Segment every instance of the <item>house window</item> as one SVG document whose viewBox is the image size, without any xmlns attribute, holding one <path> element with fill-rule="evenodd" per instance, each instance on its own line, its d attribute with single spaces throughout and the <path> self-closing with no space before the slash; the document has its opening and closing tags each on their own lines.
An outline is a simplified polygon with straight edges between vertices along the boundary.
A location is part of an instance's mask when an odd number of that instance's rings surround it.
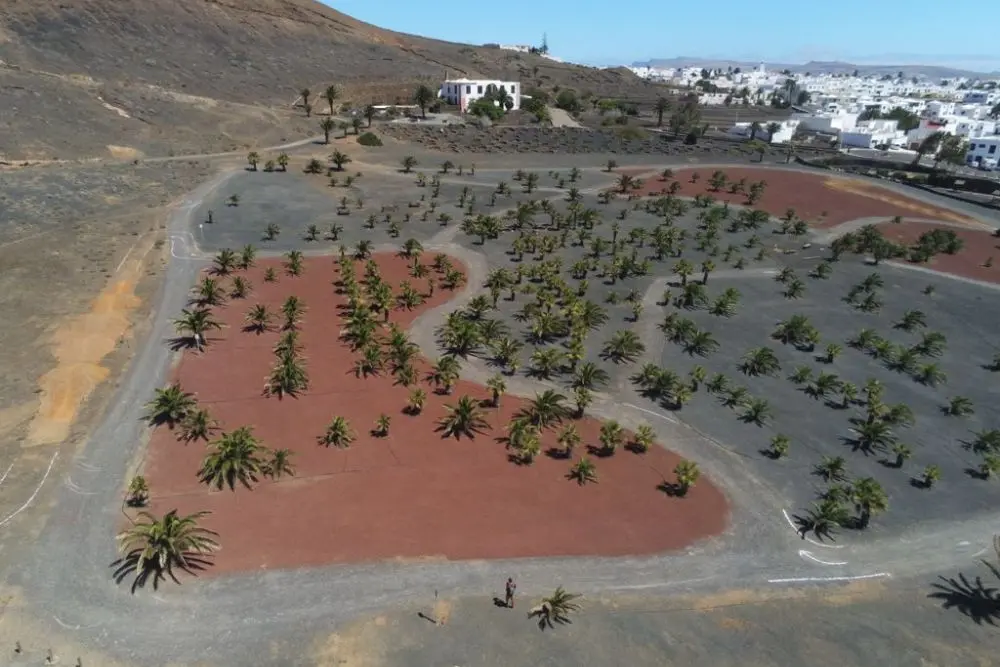
<svg viewBox="0 0 1000 667">
<path fill-rule="evenodd" d="M 988 153 L 990 154 L 994 154 L 996 151 L 997 145 L 994 144 L 989 147 Z"/>
<path fill-rule="evenodd" d="M 477 92 L 478 94 L 482 94 L 483 92 L 483 87 L 484 86 L 481 85 L 477 86 Z"/>
<path fill-rule="evenodd" d="M 517 86 L 513 85 L 511 87 L 511 95 L 516 94 L 516 87 Z"/>
</svg>

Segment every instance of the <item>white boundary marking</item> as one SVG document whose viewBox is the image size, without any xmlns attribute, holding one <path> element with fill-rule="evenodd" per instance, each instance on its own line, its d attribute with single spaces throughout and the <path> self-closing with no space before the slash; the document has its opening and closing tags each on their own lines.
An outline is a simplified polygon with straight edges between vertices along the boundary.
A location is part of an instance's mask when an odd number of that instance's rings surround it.
<svg viewBox="0 0 1000 667">
<path fill-rule="evenodd" d="M 630 403 L 622 403 L 627 407 L 638 410 L 645 413 L 665 420 L 671 423 L 677 424 L 677 422 L 674 418 Z"/>
<path fill-rule="evenodd" d="M 58 452 L 56 452 L 51 459 L 46 471 L 38 485 L 26 502 L 19 508 L 2 520 L 0 520 L 0 526 L 6 525 L 10 521 L 19 514 L 31 504 L 37 496 L 50 473 L 55 461 L 58 456 Z"/>
<path fill-rule="evenodd" d="M 130 255 L 136 244 L 133 244 L 126 253 L 122 259 L 117 267 L 115 272 L 116 274 L 119 272 Z"/>
<path fill-rule="evenodd" d="M 14 463 L 12 462 L 8 467 L 0 479 L 0 486 L 4 482 L 12 468 L 13 468 Z"/>
<path fill-rule="evenodd" d="M 75 465 L 86 472 L 98 472 L 102 469 L 91 465 L 83 461 L 75 461 Z"/>
<path fill-rule="evenodd" d="M 878 573 L 850 576 L 826 577 L 801 577 L 791 578 L 769 579 L 768 583 L 776 584 L 781 583 L 804 583 L 837 582 L 863 580 L 887 577 L 891 577 L 891 574 L 886 572 L 878 572 Z"/>
<path fill-rule="evenodd" d="M 98 492 L 89 492 L 84 490 L 80 487 L 67 475 L 64 482 L 65 486 L 75 493 L 82 495 L 93 495 Z"/>
<path fill-rule="evenodd" d="M 841 549 L 845 547 L 845 545 L 835 545 L 825 544 L 814 540 L 804 535 L 804 540 L 816 546 L 834 549 Z M 800 532 L 794 523 L 786 510 L 782 509 L 782 513 L 788 523 L 796 533 Z"/>
<path fill-rule="evenodd" d="M 849 564 L 845 561 L 831 562 L 820 560 L 822 559 L 817 558 L 808 551 L 804 550 L 799 550 L 798 555 L 803 558 L 808 559 L 820 564 L 828 566 L 840 566 Z"/>
</svg>

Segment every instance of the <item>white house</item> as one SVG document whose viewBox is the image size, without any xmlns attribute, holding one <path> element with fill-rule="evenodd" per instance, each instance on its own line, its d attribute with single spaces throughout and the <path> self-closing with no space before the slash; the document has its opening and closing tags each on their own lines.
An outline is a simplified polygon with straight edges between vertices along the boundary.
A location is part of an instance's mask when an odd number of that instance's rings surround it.
<svg viewBox="0 0 1000 667">
<path fill-rule="evenodd" d="M 513 81 L 485 80 L 456 79 L 443 82 L 438 96 L 451 104 L 459 106 L 462 113 L 466 112 L 472 103 L 484 97 L 491 85 L 498 90 L 506 92 L 513 101 L 512 110 L 518 110 L 521 106 L 521 87 L 519 82 Z"/>
<path fill-rule="evenodd" d="M 840 135 L 841 145 L 846 148 L 875 148 L 879 146 L 903 146 L 906 142 L 906 134 L 898 129 L 898 121 L 890 119 L 877 119 L 858 123 L 856 127 L 849 131 L 843 131 Z"/>
<path fill-rule="evenodd" d="M 966 162 L 970 165 L 994 168 L 997 166 L 1000 155 L 1000 136 L 982 137 L 971 140 L 968 151 L 966 155 Z"/>
<path fill-rule="evenodd" d="M 768 131 L 769 123 L 760 123 L 760 128 L 754 133 L 752 129 L 752 123 L 748 122 L 740 122 L 733 125 L 728 131 L 730 135 L 749 138 L 753 133 L 755 139 L 774 144 L 786 143 L 791 140 L 800 123 L 799 119 L 790 119 L 776 123 L 779 126 L 772 136 Z"/>
<path fill-rule="evenodd" d="M 821 112 L 812 114 L 805 113 L 792 115 L 800 122 L 801 127 L 806 130 L 833 134 L 851 130 L 857 125 L 858 113 L 841 112 L 827 113 Z"/>
</svg>

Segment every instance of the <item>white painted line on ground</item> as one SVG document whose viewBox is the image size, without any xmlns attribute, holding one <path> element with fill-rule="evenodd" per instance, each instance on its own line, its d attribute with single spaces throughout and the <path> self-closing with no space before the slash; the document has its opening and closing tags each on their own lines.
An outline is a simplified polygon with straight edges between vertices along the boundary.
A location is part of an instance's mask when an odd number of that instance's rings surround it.
<svg viewBox="0 0 1000 667">
<path fill-rule="evenodd" d="M 767 583 L 808 583 L 837 582 L 862 580 L 887 577 L 891 577 L 891 573 L 882 572 L 870 574 L 851 576 L 827 577 L 805 577 L 789 578 L 769 579 Z"/>
<path fill-rule="evenodd" d="M 58 617 L 53 614 L 52 617 L 59 625 L 65 629 L 70 630 L 80 630 L 80 625 L 72 626 L 61 621 Z"/>
<path fill-rule="evenodd" d="M 800 557 L 811 560 L 815 562 L 823 565 L 832 566 L 839 566 L 846 565 L 849 564 L 845 561 L 832 562 L 824 561 L 812 555 L 811 552 L 804 550 L 799 550 L 798 553 Z"/>
<path fill-rule="evenodd" d="M 55 461 L 58 456 L 58 452 L 55 452 L 43 476 L 37 487 L 25 503 L 19 508 L 2 520 L 0 520 L 0 526 L 6 525 L 9 522 L 19 514 L 31 504 L 37 496 L 50 473 Z"/>
<path fill-rule="evenodd" d="M 67 475 L 64 482 L 65 486 L 71 490 L 71 491 L 80 495 L 93 495 L 97 492 L 89 492 L 85 491 L 75 483 L 73 482 L 71 478 Z"/>
<path fill-rule="evenodd" d="M 83 470 L 87 472 L 97 472 L 101 470 L 100 468 L 91 465 L 83 461 L 75 461 L 76 466 Z"/>
<path fill-rule="evenodd" d="M 129 249 L 126 254 L 122 259 L 116 269 L 115 273 L 117 274 L 121 269 L 125 262 L 128 258 L 135 246 L 134 243 Z"/>
<path fill-rule="evenodd" d="M 972 555 L 972 558 L 976 558 L 980 556 L 990 550 L 989 548 L 983 548 L 975 554 Z"/>
<path fill-rule="evenodd" d="M 835 545 L 825 544 L 814 540 L 804 535 L 804 540 L 816 546 L 826 548 L 839 549 L 844 548 L 845 545 Z M 797 534 L 800 534 L 800 530 L 795 524 L 786 510 L 781 509 L 785 519 L 792 528 Z"/>
<path fill-rule="evenodd" d="M 674 418 L 630 403 L 623 403 L 624 406 L 635 409 L 640 411 L 665 420 L 671 423 L 677 424 L 677 422 Z"/>
<path fill-rule="evenodd" d="M 0 479 L 0 486 L 4 482 L 12 468 L 13 468 L 14 463 L 11 463 Z"/>
</svg>

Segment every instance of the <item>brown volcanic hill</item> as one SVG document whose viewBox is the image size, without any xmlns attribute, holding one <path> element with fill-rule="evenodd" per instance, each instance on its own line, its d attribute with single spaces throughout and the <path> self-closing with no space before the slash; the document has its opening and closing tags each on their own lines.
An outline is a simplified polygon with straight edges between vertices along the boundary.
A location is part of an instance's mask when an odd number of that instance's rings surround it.
<svg viewBox="0 0 1000 667">
<path fill-rule="evenodd" d="M 156 154 L 218 151 L 295 138 L 315 131 L 315 121 L 305 121 L 291 106 L 304 86 L 318 92 L 331 83 L 342 85 L 349 100 L 391 102 L 408 97 L 416 81 L 438 82 L 445 76 L 492 76 L 516 79 L 528 84 L 571 86 L 608 95 L 641 89 L 648 85 L 624 70 L 605 70 L 563 64 L 532 55 L 439 41 L 385 30 L 360 22 L 313 0 L 5 0 L 0 6 L 0 156 L 11 158 L 64 158 L 139 153 Z"/>
</svg>

